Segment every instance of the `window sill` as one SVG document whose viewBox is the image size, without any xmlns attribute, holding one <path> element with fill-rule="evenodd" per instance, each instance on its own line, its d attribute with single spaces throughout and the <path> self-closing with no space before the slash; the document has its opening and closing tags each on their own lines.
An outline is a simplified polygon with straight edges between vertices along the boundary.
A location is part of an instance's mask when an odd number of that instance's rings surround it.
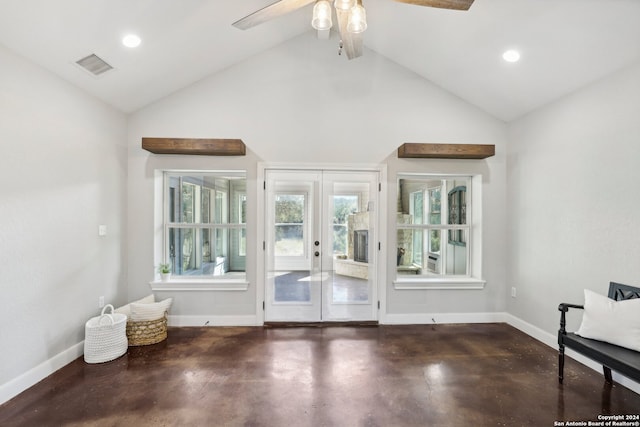
<svg viewBox="0 0 640 427">
<path fill-rule="evenodd" d="M 455 278 L 435 278 L 419 277 L 417 278 L 408 278 L 396 279 L 393 283 L 395 290 L 418 290 L 422 289 L 439 290 L 483 290 L 487 281 L 469 277 Z"/>
<path fill-rule="evenodd" d="M 246 291 L 250 283 L 242 279 L 224 279 L 220 280 L 202 279 L 191 279 L 173 278 L 168 281 L 153 281 L 149 283 L 153 291 Z"/>
</svg>

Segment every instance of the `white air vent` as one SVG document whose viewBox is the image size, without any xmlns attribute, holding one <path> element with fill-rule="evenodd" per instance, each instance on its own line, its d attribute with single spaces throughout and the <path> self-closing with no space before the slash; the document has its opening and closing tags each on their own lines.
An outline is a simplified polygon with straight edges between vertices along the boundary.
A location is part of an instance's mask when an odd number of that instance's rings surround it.
<svg viewBox="0 0 640 427">
<path fill-rule="evenodd" d="M 95 54 L 92 54 L 76 61 L 76 65 L 77 64 L 91 73 L 96 76 L 100 75 L 114 68 Z"/>
</svg>

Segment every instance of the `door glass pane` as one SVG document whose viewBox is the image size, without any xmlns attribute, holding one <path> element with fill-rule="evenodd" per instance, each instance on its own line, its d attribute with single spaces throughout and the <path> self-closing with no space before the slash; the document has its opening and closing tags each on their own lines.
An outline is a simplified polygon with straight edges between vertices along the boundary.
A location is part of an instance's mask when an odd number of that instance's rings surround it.
<svg viewBox="0 0 640 427">
<path fill-rule="evenodd" d="M 275 241 L 274 252 L 275 256 L 304 256 L 304 227 L 305 205 L 305 194 L 277 194 L 275 200 Z"/>
<path fill-rule="evenodd" d="M 333 210 L 329 219 L 333 228 L 332 242 L 333 256 L 333 273 L 331 277 L 331 304 L 366 303 L 369 299 L 369 246 L 370 214 L 367 210 L 368 198 L 368 186 L 355 182 L 333 182 L 333 190 L 342 194 L 333 194 L 332 199 Z"/>
<path fill-rule="evenodd" d="M 347 254 L 348 242 L 349 238 L 348 231 L 348 224 L 347 224 L 349 215 L 354 214 L 358 209 L 358 195 L 333 195 L 333 218 L 332 222 L 333 230 L 333 255 L 342 255 Z"/>
<path fill-rule="evenodd" d="M 310 271 L 290 271 L 286 272 L 280 272 L 276 273 L 274 287 L 274 302 L 309 302 L 311 298 L 310 287 Z"/>
<path fill-rule="evenodd" d="M 333 274 L 333 280 L 332 299 L 333 303 L 339 303 L 368 302 L 369 287 L 369 283 L 367 278 L 346 275 L 344 274 Z"/>
</svg>

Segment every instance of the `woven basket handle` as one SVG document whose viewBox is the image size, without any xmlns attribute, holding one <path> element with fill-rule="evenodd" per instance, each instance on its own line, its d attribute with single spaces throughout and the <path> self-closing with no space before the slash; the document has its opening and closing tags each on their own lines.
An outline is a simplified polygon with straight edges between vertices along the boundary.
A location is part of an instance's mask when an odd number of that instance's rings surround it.
<svg viewBox="0 0 640 427">
<path fill-rule="evenodd" d="M 107 308 L 110 308 L 111 310 L 111 314 L 113 314 L 115 310 L 114 309 L 113 305 L 109 304 L 108 304 L 104 306 L 101 312 L 101 315 L 104 315 Z"/>
<path fill-rule="evenodd" d="M 114 320 L 112 314 L 114 313 L 114 309 L 113 305 L 109 304 L 108 304 L 102 309 L 100 318 L 98 322 L 98 326 L 102 324 L 102 319 L 106 317 L 107 318 L 111 320 L 111 324 L 113 327 L 114 323 Z M 111 310 L 111 314 L 105 314 L 106 309 L 109 308 L 109 306 Z"/>
</svg>

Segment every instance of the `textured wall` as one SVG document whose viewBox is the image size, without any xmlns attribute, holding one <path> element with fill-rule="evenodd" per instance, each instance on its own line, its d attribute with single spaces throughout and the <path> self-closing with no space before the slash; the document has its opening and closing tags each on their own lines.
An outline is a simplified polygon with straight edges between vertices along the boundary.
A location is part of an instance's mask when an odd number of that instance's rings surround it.
<svg viewBox="0 0 640 427">
<path fill-rule="evenodd" d="M 583 303 L 583 289 L 587 288 L 606 295 L 609 281 L 640 285 L 640 228 L 638 224 L 640 200 L 637 196 L 640 179 L 640 122 L 637 115 L 640 110 L 640 64 L 635 64 L 509 125 L 508 184 L 509 238 L 508 286 L 517 287 L 517 298 L 508 298 L 510 313 L 550 333 L 556 333 L 559 318 L 557 308 L 560 302 Z M 578 316 L 571 316 L 572 327 L 581 320 Z"/>
<path fill-rule="evenodd" d="M 0 208 L 0 257 L 2 264 L 0 283 L 2 298 L 0 313 L 0 402 L 7 391 L 5 383 L 25 373 L 83 340 L 85 320 L 99 313 L 98 298 L 103 295 L 106 301 L 116 303 L 126 300 L 125 236 L 126 152 L 126 123 L 125 116 L 5 49 L 0 47 Z M 107 225 L 108 235 L 98 237 L 99 224 Z"/>
</svg>

